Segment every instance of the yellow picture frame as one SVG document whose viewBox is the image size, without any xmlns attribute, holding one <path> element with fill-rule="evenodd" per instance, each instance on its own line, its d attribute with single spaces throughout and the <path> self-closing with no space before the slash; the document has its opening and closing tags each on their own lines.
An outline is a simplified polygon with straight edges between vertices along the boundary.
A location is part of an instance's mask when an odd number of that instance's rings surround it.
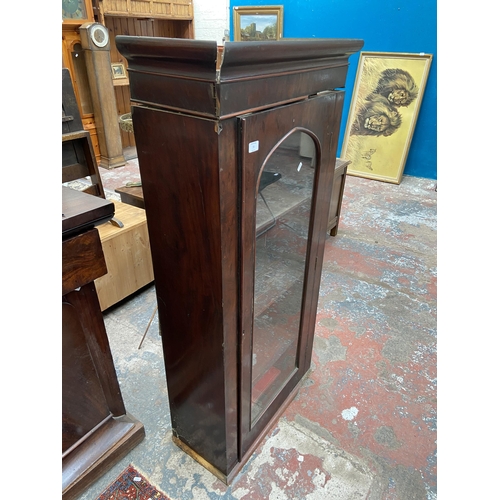
<svg viewBox="0 0 500 500">
<path fill-rule="evenodd" d="M 432 54 L 372 52 L 361 52 L 342 146 L 341 157 L 351 162 L 346 172 L 350 175 L 367 178 L 396 184 L 400 184 L 423 96 L 432 60 Z"/>
<path fill-rule="evenodd" d="M 276 41 L 283 39 L 283 14 L 284 10 L 283 6 L 255 6 L 233 7 L 233 37 L 235 41 L 267 41 L 271 40 Z"/>
</svg>

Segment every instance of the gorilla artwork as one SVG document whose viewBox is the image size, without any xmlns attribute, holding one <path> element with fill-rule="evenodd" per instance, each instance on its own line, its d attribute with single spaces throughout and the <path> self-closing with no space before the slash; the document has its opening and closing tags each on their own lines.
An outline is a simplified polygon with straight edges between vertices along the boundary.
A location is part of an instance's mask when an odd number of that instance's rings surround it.
<svg viewBox="0 0 500 500">
<path fill-rule="evenodd" d="M 351 135 L 391 136 L 401 125 L 402 121 L 402 117 L 398 110 L 401 107 L 406 107 L 414 101 L 418 95 L 418 88 L 413 78 L 407 71 L 400 69 L 394 69 L 390 68 L 385 70 L 381 73 L 377 84 L 375 90 L 366 97 L 363 104 L 358 111 L 354 122 L 351 129 Z"/>
<path fill-rule="evenodd" d="M 393 106 L 400 107 L 406 107 L 414 101 L 418 95 L 418 88 L 412 76 L 406 71 L 399 69 L 387 69 L 382 72 L 374 93 L 386 97 Z"/>
<path fill-rule="evenodd" d="M 390 136 L 400 127 L 402 120 L 400 113 L 393 107 L 387 98 L 376 94 L 371 94 L 364 102 L 360 109 L 352 126 L 350 134 L 355 135 Z"/>
</svg>

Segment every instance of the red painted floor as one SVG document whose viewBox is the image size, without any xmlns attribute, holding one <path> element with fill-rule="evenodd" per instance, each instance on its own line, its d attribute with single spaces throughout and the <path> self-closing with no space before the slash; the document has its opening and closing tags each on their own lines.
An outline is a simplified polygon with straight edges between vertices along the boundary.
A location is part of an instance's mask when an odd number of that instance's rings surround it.
<svg viewBox="0 0 500 500">
<path fill-rule="evenodd" d="M 435 181 L 404 176 L 401 185 L 396 185 L 348 176 L 344 196 L 338 234 L 327 238 L 317 317 L 312 368 L 297 396 L 231 486 L 227 487 L 173 445 L 168 436 L 169 424 L 162 409 L 166 403 L 157 322 L 153 323 L 142 350 L 126 345 L 131 337 L 139 343 L 154 303 L 154 286 L 105 315 L 120 382 L 128 410 L 145 424 L 148 438 L 78 500 L 90 500 L 129 463 L 137 464 L 171 499 L 306 499 L 433 500 L 437 498 L 436 439 L 436 343 L 437 325 L 436 216 L 437 195 Z M 112 171 L 101 170 L 104 186 L 110 193 L 116 188 L 139 179 L 136 160 L 130 160 L 126 166 Z"/>
</svg>

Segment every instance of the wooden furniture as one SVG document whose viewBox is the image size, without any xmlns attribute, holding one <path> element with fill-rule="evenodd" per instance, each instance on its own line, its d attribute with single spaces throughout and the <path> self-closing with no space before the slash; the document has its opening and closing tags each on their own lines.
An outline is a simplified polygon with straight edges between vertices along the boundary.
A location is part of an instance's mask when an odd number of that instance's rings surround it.
<svg viewBox="0 0 500 500">
<path fill-rule="evenodd" d="M 97 21 L 109 29 L 110 37 L 110 53 L 111 63 L 123 63 L 126 69 L 127 60 L 116 50 L 115 37 L 122 34 L 141 36 L 147 36 L 177 38 L 194 38 L 194 13 L 192 0 L 150 0 L 141 2 L 126 0 L 97 0 L 93 3 L 97 6 Z M 120 116 L 130 112 L 130 99 L 129 82 L 128 78 L 113 79 L 113 83 L 118 114 Z M 134 134 L 121 130 L 121 139 L 123 148 L 136 147 Z"/>
<path fill-rule="evenodd" d="M 96 162 L 89 132 L 85 130 L 65 133 L 62 134 L 62 182 L 66 183 L 76 179 L 89 178 L 91 183 L 85 190 L 86 193 L 105 198 L 104 190 Z"/>
<path fill-rule="evenodd" d="M 362 40 L 306 40 L 226 43 L 219 67 L 217 42 L 117 36 L 117 48 L 128 60 L 133 122 L 152 253 L 174 442 L 225 482 L 231 481 L 295 395 L 299 384 L 310 367 L 318 297 L 344 92 L 349 56 L 363 46 Z M 281 174 L 281 179 L 262 189 L 273 216 L 258 194 L 263 170 Z M 303 135 L 314 145 L 314 161 L 299 157 L 299 142 Z M 271 216 L 277 222 L 256 238 Z"/>
<path fill-rule="evenodd" d="M 102 312 L 138 290 L 151 283 L 154 279 L 149 238 L 145 210 L 125 203 L 114 202 L 116 207 L 116 216 L 123 224 L 123 228 L 119 229 L 110 224 L 99 225 L 98 230 L 107 265 L 107 274 L 96 279 L 95 283 Z"/>
<path fill-rule="evenodd" d="M 138 186 L 128 187 L 124 186 L 119 188 L 115 189 L 115 192 L 119 194 L 122 202 L 140 208 L 144 209 L 145 207 L 142 186 Z"/>
<path fill-rule="evenodd" d="M 332 192 L 329 213 L 327 228 L 331 236 L 336 236 L 338 230 L 345 183 L 347 175 L 347 168 L 351 161 L 337 158 L 336 162 Z"/>
<path fill-rule="evenodd" d="M 62 72 L 62 183 L 85 179 L 90 180 L 90 185 L 82 190 L 86 193 L 105 198 L 105 194 L 99 170 L 94 153 L 89 132 L 83 129 L 75 94 L 68 69 L 63 67 Z M 114 217 L 109 221 L 118 227 L 124 227 L 119 219 Z"/>
<path fill-rule="evenodd" d="M 99 61 L 95 62 L 95 54 L 89 58 L 88 49 L 93 47 L 92 42 L 85 47 L 87 33 L 80 33 L 80 27 L 86 23 L 93 23 L 97 21 L 109 31 L 109 55 L 111 63 L 127 63 L 117 50 L 114 41 L 115 36 L 119 34 L 181 38 L 194 38 L 194 16 L 192 0 L 159 0 L 143 1 L 117 0 L 62 0 L 62 50 L 63 66 L 69 68 L 85 130 L 89 131 L 97 163 L 101 164 L 101 147 L 104 154 L 102 167 L 113 168 L 120 162 L 119 140 L 123 148 L 135 147 L 134 134 L 113 130 L 113 121 L 106 121 L 106 131 L 100 123 L 102 114 L 110 110 L 111 104 L 116 108 L 117 116 L 130 112 L 130 94 L 127 79 L 114 79 L 109 75 L 110 68 L 105 68 Z M 102 93 L 98 94 L 92 89 L 93 81 L 98 81 L 98 85 L 111 86 L 112 90 L 111 100 L 106 97 L 102 102 Z M 108 88 L 105 93 L 110 93 Z"/>
<path fill-rule="evenodd" d="M 145 436 L 144 426 L 132 416 L 126 412 L 115 370 L 111 352 L 93 280 L 106 274 L 106 264 L 96 226 L 110 220 L 114 212 L 113 203 L 98 197 L 64 187 L 62 191 L 62 406 L 62 496 L 64 500 L 75 498 L 138 444 Z"/>
<path fill-rule="evenodd" d="M 94 108 L 88 78 L 86 62 L 79 29 L 81 25 L 94 20 L 93 11 L 92 0 L 63 0 L 62 5 L 62 59 L 64 68 L 68 68 L 76 96 L 76 102 L 83 125 L 83 129 L 89 132 L 94 154 L 98 165 L 100 159 L 100 153 L 99 142 L 94 114 Z"/>
<path fill-rule="evenodd" d="M 193 9 L 192 0 L 154 0 L 148 1 L 143 4 L 136 2 L 131 2 L 128 0 L 99 0 L 104 14 L 110 16 L 122 17 L 151 18 L 162 19 L 193 20 Z"/>
<path fill-rule="evenodd" d="M 90 194 L 105 198 L 105 194 L 96 159 L 90 133 L 84 129 L 70 72 L 68 68 L 62 68 L 62 182 L 65 183 L 78 179 L 89 177 L 91 185 L 84 191 Z"/>
<path fill-rule="evenodd" d="M 108 273 L 95 279 L 101 312 L 150 283 L 154 280 L 145 210 L 133 207 L 125 203 L 115 202 L 115 215 L 108 223 L 100 225 L 98 230 L 107 265 Z M 62 69 L 63 92 L 62 105 L 62 182 L 67 183 L 76 180 L 90 179 L 90 185 L 84 189 L 86 193 L 105 198 L 103 185 L 90 141 L 89 133 L 83 129 L 68 69 Z"/>
<path fill-rule="evenodd" d="M 99 166 L 110 169 L 125 165 L 120 129 L 118 121 L 118 113 L 114 91 L 110 54 L 110 39 L 108 29 L 99 23 L 90 22 L 83 24 L 80 28 L 81 44 L 84 51 L 90 93 L 92 100 L 97 133 L 99 141 L 100 155 Z"/>
</svg>

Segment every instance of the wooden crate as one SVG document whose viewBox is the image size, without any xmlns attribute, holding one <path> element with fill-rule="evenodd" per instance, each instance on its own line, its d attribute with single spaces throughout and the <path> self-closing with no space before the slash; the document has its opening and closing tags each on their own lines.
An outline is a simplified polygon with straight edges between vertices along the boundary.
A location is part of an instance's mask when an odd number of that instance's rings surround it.
<svg viewBox="0 0 500 500">
<path fill-rule="evenodd" d="M 192 0 L 102 0 L 102 11 L 105 16 L 133 17 L 142 18 L 169 19 L 193 19 L 193 9 Z"/>
<path fill-rule="evenodd" d="M 109 222 L 98 227 L 99 233 L 107 267 L 107 274 L 99 278 L 95 282 L 102 312 L 154 280 L 149 239 L 146 220 L 145 210 L 123 203 L 115 201 L 115 218 L 123 223 L 123 228 L 116 227 Z"/>
</svg>

